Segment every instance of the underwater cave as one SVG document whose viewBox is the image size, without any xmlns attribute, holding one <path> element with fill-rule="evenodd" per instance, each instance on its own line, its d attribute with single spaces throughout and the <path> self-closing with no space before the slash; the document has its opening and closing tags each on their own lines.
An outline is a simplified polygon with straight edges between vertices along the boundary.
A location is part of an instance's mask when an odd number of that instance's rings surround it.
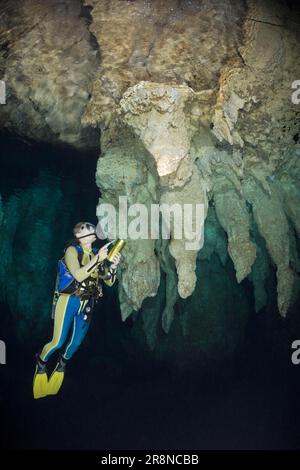
<svg viewBox="0 0 300 470">
<path fill-rule="evenodd" d="M 0 227 L 0 339 L 6 347 L 6 362 L 0 365 L 1 448 L 14 450 L 185 449 L 299 449 L 300 367 L 292 362 L 292 342 L 300 338 L 300 181 L 299 106 L 290 104 L 290 84 L 299 73 L 300 31 L 293 18 L 300 18 L 299 7 L 292 2 L 246 1 L 168 1 L 22 0 L 18 3 L 4 0 L 0 25 L 0 71 L 6 86 L 6 103 L 0 105 Z M 103 283 L 103 295 L 92 313 L 91 328 L 68 366 L 60 394 L 35 401 L 31 395 L 36 353 L 51 338 L 53 327 L 52 308 L 58 264 L 79 220 L 97 224 L 98 207 L 108 202 L 116 206 L 122 194 L 134 205 L 202 203 L 205 212 L 203 244 L 195 250 L 185 250 L 184 239 L 145 239 L 127 240 L 118 269 L 117 281 L 111 288 Z M 53 369 L 58 356 L 56 351 L 48 361 Z M 108 239 L 95 241 L 99 249 Z M 273 27 L 280 18 L 283 27 Z"/>
</svg>

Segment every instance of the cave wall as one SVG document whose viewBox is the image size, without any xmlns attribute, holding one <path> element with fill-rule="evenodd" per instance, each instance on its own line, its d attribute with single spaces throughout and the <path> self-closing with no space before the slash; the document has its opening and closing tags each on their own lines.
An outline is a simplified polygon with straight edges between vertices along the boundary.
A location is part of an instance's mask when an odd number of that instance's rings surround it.
<svg viewBox="0 0 300 470">
<path fill-rule="evenodd" d="M 65 1 L 55 0 L 27 0 L 19 2 L 4 0 L 1 4 L 0 33 L 1 40 L 0 61 L 0 74 L 6 85 L 6 105 L 1 106 L 0 119 L 0 127 L 16 132 L 25 138 L 43 142 L 61 143 L 73 145 L 77 149 L 87 149 L 98 145 L 99 133 L 93 129 L 81 125 L 81 118 L 88 102 L 92 87 L 94 75 L 99 63 L 99 52 L 87 27 L 87 19 L 80 0 L 69 0 Z"/>
</svg>

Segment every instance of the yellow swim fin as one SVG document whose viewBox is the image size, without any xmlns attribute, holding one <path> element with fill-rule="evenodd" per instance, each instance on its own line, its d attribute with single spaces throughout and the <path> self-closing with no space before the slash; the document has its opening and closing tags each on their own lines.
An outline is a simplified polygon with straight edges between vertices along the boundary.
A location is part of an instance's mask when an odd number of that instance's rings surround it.
<svg viewBox="0 0 300 470">
<path fill-rule="evenodd" d="M 44 398 L 47 394 L 48 383 L 48 379 L 46 367 L 46 363 L 42 362 L 37 355 L 37 361 L 36 368 L 33 381 L 33 393 L 34 399 Z"/>
<path fill-rule="evenodd" d="M 64 379 L 66 363 L 62 357 L 61 356 L 49 380 L 47 390 L 47 394 L 50 395 L 56 395 L 59 391 L 62 385 Z"/>
<path fill-rule="evenodd" d="M 64 378 L 64 372 L 60 372 L 56 370 L 54 370 L 52 374 L 48 383 L 47 394 L 50 395 L 56 395 L 59 391 L 62 385 Z"/>
</svg>

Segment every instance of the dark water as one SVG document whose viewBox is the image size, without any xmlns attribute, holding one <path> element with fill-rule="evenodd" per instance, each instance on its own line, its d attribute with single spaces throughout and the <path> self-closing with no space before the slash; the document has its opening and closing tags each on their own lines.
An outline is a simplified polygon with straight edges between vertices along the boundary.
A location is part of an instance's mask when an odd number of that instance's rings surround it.
<svg viewBox="0 0 300 470">
<path fill-rule="evenodd" d="M 22 348 L 17 346 L 11 337 L 8 343 L 8 364 L 1 369 L 1 414 L 2 430 L 1 447 L 13 449 L 164 449 L 289 449 L 299 448 L 299 369 L 295 366 L 274 364 L 267 351 L 253 351 L 236 362 L 234 366 L 221 371 L 212 371 L 211 376 L 199 377 L 196 370 L 187 376 L 175 373 L 153 364 L 112 354 L 99 355 L 95 334 L 105 327 L 100 317 L 93 323 L 94 337 L 89 337 L 70 364 L 63 388 L 58 396 L 34 401 L 32 395 L 33 356 L 34 348 L 31 343 Z M 257 347 L 254 341 L 253 348 Z"/>
<path fill-rule="evenodd" d="M 49 317 L 41 334 L 21 338 L 16 332 L 19 316 L 13 315 L 5 301 L 1 303 L 0 338 L 7 342 L 7 364 L 0 367 L 1 448 L 6 449 L 246 449 L 300 449 L 300 366 L 292 366 L 290 344 L 296 334 L 293 321 L 282 321 L 270 310 L 250 317 L 244 342 L 238 349 L 232 360 L 218 366 L 212 366 L 210 371 L 204 374 L 197 368 L 188 372 L 167 366 L 130 346 L 132 322 L 122 323 L 115 290 L 106 290 L 103 300 L 95 315 L 87 338 L 68 366 L 65 382 L 59 396 L 35 400 L 32 396 L 32 382 L 34 370 L 34 353 L 50 338 L 52 323 Z M 93 183 L 97 155 L 83 156 L 67 149 L 57 149 L 46 146 L 31 146 L 2 136 L 1 154 L 5 167 L 1 180 L 1 193 L 5 201 L 16 188 L 27 188 L 43 168 L 59 177 L 73 180 L 76 190 L 70 193 L 76 202 L 74 212 L 68 223 L 71 228 L 75 219 L 94 219 L 98 194 Z M 295 318 L 300 306 L 298 302 L 290 317 Z M 15 171 L 16 164 L 20 171 Z"/>
</svg>

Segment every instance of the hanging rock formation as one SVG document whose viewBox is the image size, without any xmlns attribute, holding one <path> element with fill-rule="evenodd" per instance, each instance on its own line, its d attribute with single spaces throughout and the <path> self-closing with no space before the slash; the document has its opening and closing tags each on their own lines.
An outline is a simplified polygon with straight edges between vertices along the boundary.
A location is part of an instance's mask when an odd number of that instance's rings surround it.
<svg viewBox="0 0 300 470">
<path fill-rule="evenodd" d="M 156 181 L 156 201 L 172 203 L 198 202 L 203 204 L 205 217 L 209 200 L 214 205 L 217 217 L 228 238 L 228 252 L 235 266 L 237 283 L 251 275 L 257 255 L 253 224 L 257 224 L 260 235 L 265 239 L 268 252 L 277 270 L 278 290 L 278 307 L 282 316 L 286 315 L 292 295 L 296 273 L 289 266 L 289 230 L 299 230 L 299 179 L 294 168 L 290 179 L 290 157 L 294 158 L 298 151 L 299 109 L 291 102 L 292 82 L 300 71 L 297 56 L 299 52 L 299 32 L 287 8 L 267 1 L 231 2 L 142 2 L 100 2 L 87 0 L 93 20 L 90 29 L 97 39 L 102 55 L 101 67 L 84 119 L 88 124 L 102 127 L 103 163 L 122 128 L 126 132 L 133 131 L 147 159 L 155 163 L 153 176 Z M 167 248 L 175 261 L 178 295 L 183 298 L 190 296 L 195 287 L 195 271 L 197 252 L 184 250 L 182 242 L 172 239 Z M 126 288 L 127 296 L 121 298 L 122 310 L 128 314 L 131 310 L 130 289 Z M 148 291 L 141 288 L 140 300 L 146 299 Z M 101 190 L 101 170 L 100 163 L 98 175 Z M 168 319 L 174 317 L 170 305 Z M 167 332 L 171 323 L 166 320 L 165 327 Z M 142 160 L 139 153 L 134 152 L 138 161 Z M 149 242 L 154 257 L 153 241 Z M 126 279 L 122 277 L 122 285 L 126 287 Z M 112 28 L 117 34 L 110 35 Z M 261 309 L 264 303 L 257 302 Z"/>
</svg>

